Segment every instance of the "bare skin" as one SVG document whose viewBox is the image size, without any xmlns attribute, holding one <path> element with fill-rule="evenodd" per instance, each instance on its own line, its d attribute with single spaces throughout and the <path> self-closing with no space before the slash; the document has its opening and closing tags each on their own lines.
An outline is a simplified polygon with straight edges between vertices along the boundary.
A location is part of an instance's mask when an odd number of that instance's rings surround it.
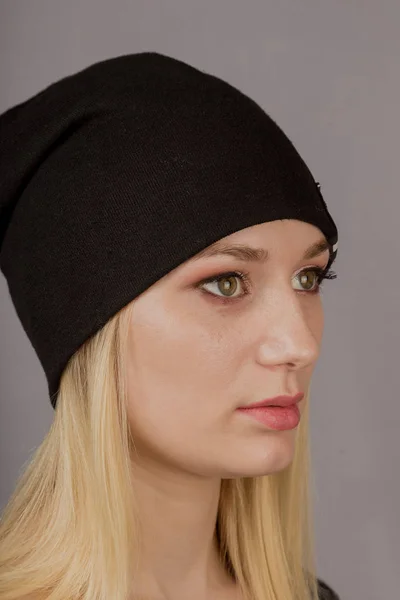
<svg viewBox="0 0 400 600">
<path fill-rule="evenodd" d="M 220 563 L 215 540 L 215 529 L 221 478 L 261 476 L 282 470 L 291 463 L 294 453 L 296 429 L 280 431 L 272 430 L 237 411 L 237 407 L 281 394 L 306 392 L 319 354 L 323 330 L 323 312 L 321 296 L 309 288 L 318 289 L 317 277 L 309 272 L 316 267 L 325 268 L 329 258 L 328 249 L 310 260 L 303 257 L 308 248 L 323 237 L 321 231 L 312 225 L 294 220 L 266 222 L 224 237 L 223 242 L 264 248 L 270 253 L 267 262 L 242 261 L 232 256 L 203 257 L 186 261 L 134 300 L 127 357 L 129 416 L 137 453 L 133 461 L 134 480 L 144 534 L 144 546 L 139 580 L 134 583 L 135 593 L 152 600 L 239 600 L 239 591 Z M 248 284 L 231 275 L 219 282 L 203 284 L 203 291 L 195 285 L 205 279 L 233 271 L 248 272 Z M 306 283 L 301 279 L 307 272 Z"/>
</svg>

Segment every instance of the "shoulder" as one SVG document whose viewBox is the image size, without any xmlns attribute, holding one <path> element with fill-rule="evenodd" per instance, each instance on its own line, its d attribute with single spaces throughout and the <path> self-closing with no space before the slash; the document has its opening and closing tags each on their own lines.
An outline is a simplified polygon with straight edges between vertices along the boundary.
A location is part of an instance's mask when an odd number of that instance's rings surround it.
<svg viewBox="0 0 400 600">
<path fill-rule="evenodd" d="M 318 580 L 318 590 L 319 600 L 340 600 L 338 595 L 334 592 L 334 590 L 327 585 L 323 580 L 319 579 Z"/>
</svg>

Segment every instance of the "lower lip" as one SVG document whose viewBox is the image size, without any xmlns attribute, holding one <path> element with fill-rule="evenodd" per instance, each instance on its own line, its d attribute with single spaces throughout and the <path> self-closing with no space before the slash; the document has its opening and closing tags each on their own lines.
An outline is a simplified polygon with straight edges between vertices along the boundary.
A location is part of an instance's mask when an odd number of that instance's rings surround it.
<svg viewBox="0 0 400 600">
<path fill-rule="evenodd" d="M 294 429 L 299 424 L 300 418 L 300 412 L 297 404 L 285 407 L 273 406 L 250 408 L 239 408 L 238 410 L 246 415 L 255 419 L 270 428 L 277 430 L 287 430 Z"/>
</svg>

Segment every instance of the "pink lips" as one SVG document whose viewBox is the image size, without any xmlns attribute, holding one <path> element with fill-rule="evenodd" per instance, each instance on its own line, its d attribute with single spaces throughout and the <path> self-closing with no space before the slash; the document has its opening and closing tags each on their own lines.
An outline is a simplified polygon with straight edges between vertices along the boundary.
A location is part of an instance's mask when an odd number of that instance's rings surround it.
<svg viewBox="0 0 400 600">
<path fill-rule="evenodd" d="M 293 396 L 283 395 L 268 399 L 262 400 L 258 402 L 240 407 L 246 409 L 256 408 L 269 406 L 273 406 L 286 407 L 294 405 L 301 401 L 305 395 L 300 392 Z"/>
<path fill-rule="evenodd" d="M 304 393 L 299 393 L 294 396 L 279 396 L 258 402 L 245 406 L 239 407 L 237 410 L 243 414 L 256 420 L 269 428 L 277 430 L 283 430 L 294 429 L 299 424 L 300 418 L 300 412 L 297 404 L 304 398 Z"/>
</svg>

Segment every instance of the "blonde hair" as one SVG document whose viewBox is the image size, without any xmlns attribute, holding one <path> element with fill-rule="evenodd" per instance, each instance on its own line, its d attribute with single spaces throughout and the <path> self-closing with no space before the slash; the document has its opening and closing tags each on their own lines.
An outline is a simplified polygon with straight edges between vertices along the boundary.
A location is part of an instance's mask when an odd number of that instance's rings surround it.
<svg viewBox="0 0 400 600">
<path fill-rule="evenodd" d="M 49 431 L 20 478 L 0 521 L 0 600 L 126 600 L 131 597 L 141 544 L 140 520 L 135 499 L 131 463 L 133 444 L 128 423 L 123 362 L 131 311 L 130 304 L 119 312 L 75 353 L 63 371 L 54 419 Z M 249 600 L 314 600 L 318 598 L 314 558 L 314 542 L 311 518 L 311 495 L 309 489 L 309 457 L 308 392 L 301 422 L 298 428 L 294 460 L 286 470 L 266 476 L 222 480 L 216 531 L 219 540 L 221 560 L 240 586 L 245 598 Z"/>
</svg>

